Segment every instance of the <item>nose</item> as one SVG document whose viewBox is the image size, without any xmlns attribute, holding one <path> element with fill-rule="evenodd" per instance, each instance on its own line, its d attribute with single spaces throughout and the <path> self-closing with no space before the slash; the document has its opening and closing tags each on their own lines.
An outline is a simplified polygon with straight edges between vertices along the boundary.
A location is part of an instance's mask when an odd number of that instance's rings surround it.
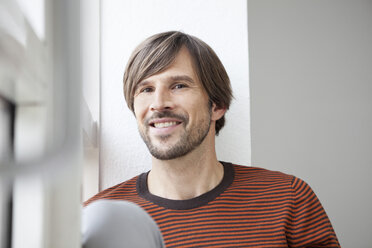
<svg viewBox="0 0 372 248">
<path fill-rule="evenodd" d="M 157 111 L 172 110 L 174 106 L 173 107 L 173 102 L 171 99 L 170 92 L 169 92 L 165 89 L 156 89 L 153 95 L 154 97 L 152 102 L 150 106 L 150 110 L 153 111 Z"/>
</svg>

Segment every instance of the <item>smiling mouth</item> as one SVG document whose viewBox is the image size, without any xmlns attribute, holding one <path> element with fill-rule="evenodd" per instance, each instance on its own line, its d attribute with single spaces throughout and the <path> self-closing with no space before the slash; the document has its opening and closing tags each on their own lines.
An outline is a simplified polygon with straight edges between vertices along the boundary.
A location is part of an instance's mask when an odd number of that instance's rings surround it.
<svg viewBox="0 0 372 248">
<path fill-rule="evenodd" d="M 151 126 L 157 128 L 165 128 L 177 125 L 181 123 L 182 122 L 173 121 L 169 121 L 171 122 L 162 122 L 152 123 Z"/>
</svg>

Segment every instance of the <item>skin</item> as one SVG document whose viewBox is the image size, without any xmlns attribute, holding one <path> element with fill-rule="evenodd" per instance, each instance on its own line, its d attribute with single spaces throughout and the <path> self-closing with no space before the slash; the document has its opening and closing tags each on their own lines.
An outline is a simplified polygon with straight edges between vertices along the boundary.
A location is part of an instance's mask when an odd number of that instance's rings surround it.
<svg viewBox="0 0 372 248">
<path fill-rule="evenodd" d="M 223 177 L 223 165 L 217 161 L 215 149 L 215 122 L 224 115 L 227 109 L 217 108 L 214 104 L 210 107 L 208 96 L 198 78 L 193 66 L 192 60 L 187 49 L 183 46 L 180 50 L 172 64 L 165 70 L 147 78 L 138 84 L 134 97 L 134 110 L 139 130 L 152 155 L 152 168 L 148 177 L 148 186 L 150 193 L 165 198 L 175 200 L 184 200 L 193 198 L 209 191 L 218 185 Z M 186 150 L 186 154 L 179 153 Z"/>
</svg>

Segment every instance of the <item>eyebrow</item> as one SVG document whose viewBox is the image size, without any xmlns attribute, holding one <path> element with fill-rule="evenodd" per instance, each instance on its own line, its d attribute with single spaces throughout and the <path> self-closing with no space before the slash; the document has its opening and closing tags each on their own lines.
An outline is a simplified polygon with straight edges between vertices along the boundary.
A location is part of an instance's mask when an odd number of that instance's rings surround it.
<svg viewBox="0 0 372 248">
<path fill-rule="evenodd" d="M 195 81 L 190 77 L 186 75 L 175 75 L 177 76 L 172 76 L 169 78 L 173 81 L 186 81 L 190 83 L 195 84 Z"/>
<path fill-rule="evenodd" d="M 177 75 L 175 76 L 170 76 L 168 79 L 168 80 L 173 81 L 186 81 L 192 84 L 195 84 L 195 81 L 190 77 L 186 75 Z M 134 91 L 135 93 L 137 90 L 137 89 L 150 83 L 148 80 L 144 80 L 140 82 L 135 86 Z"/>
</svg>

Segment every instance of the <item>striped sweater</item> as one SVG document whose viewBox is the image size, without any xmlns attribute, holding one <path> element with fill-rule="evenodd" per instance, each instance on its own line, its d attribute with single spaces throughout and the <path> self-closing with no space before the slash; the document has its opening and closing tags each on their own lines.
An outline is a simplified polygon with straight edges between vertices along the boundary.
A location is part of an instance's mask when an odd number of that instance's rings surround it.
<svg viewBox="0 0 372 248">
<path fill-rule="evenodd" d="M 130 201 L 139 205 L 151 215 L 160 228 L 165 241 L 166 247 L 285 247 L 339 247 L 338 241 L 329 219 L 315 194 L 305 182 L 298 178 L 281 173 L 254 167 L 248 167 L 224 163 L 224 178 L 214 189 L 198 197 L 188 200 L 171 200 L 152 195 L 147 188 L 147 173 L 142 174 L 127 181 L 102 191 L 87 201 L 85 205 L 97 199 L 113 199 Z"/>
</svg>

